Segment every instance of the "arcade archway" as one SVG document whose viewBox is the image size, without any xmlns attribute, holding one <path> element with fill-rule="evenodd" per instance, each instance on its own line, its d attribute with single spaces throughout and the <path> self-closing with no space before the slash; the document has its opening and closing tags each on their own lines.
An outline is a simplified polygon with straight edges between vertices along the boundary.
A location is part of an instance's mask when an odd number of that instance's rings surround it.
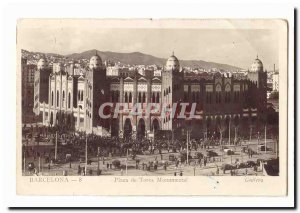
<svg viewBox="0 0 300 213">
<path fill-rule="evenodd" d="M 156 131 L 160 129 L 160 127 L 158 119 L 154 118 L 156 119 L 153 119 L 152 124 L 152 131 L 156 132 Z"/>
<path fill-rule="evenodd" d="M 145 122 L 144 119 L 140 119 L 138 123 L 137 132 L 137 138 L 141 139 L 145 137 L 145 128 L 146 130 L 145 126 Z"/>
<path fill-rule="evenodd" d="M 50 115 L 50 125 L 52 128 L 53 124 L 53 120 L 54 122 L 53 117 L 53 112 L 51 112 Z"/>
<path fill-rule="evenodd" d="M 112 119 L 111 124 L 111 136 L 118 136 L 119 130 L 119 124 L 118 119 Z"/>
<path fill-rule="evenodd" d="M 129 138 L 131 136 L 132 130 L 131 120 L 128 118 L 125 120 L 124 127 L 124 138 Z"/>
</svg>

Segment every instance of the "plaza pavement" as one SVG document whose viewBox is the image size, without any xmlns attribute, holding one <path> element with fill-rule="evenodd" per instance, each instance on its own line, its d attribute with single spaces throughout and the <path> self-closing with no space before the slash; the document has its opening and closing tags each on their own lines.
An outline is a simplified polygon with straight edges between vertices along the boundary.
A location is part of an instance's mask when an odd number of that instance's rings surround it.
<svg viewBox="0 0 300 213">
<path fill-rule="evenodd" d="M 241 153 L 241 146 L 235 146 L 236 153 L 232 156 L 226 155 L 220 151 L 220 147 L 211 148 L 208 150 L 213 150 L 219 154 L 219 156 L 215 158 L 215 162 L 208 162 L 206 166 L 195 164 L 196 159 L 189 159 L 190 164 L 182 163 L 176 168 L 175 163 L 169 160 L 169 155 L 172 154 L 179 158 L 180 153 L 168 153 L 165 150 L 162 155 L 164 159 L 161 159 L 161 154 L 143 155 L 137 155 L 136 158 L 140 160 L 140 168 L 136 169 L 136 161 L 128 157 L 127 166 L 127 175 L 125 170 L 126 161 L 126 157 L 117 157 L 105 158 L 103 163 L 103 157 L 100 158 L 99 167 L 101 171 L 101 176 L 119 176 L 123 175 L 132 176 L 174 176 L 175 171 L 178 176 L 181 171 L 183 176 L 194 176 L 210 175 L 208 176 L 221 175 L 230 175 L 230 171 L 228 171 L 224 174 L 220 166 L 225 163 L 228 164 L 232 164 L 238 160 L 240 162 L 245 162 L 249 160 L 256 162 L 257 159 L 268 159 L 276 157 L 273 149 L 274 145 L 272 141 L 268 141 L 267 145 L 271 150 L 266 153 L 261 150 L 258 154 L 254 154 L 250 159 L 247 153 Z M 78 162 L 80 161 L 71 162 L 71 169 L 69 163 L 65 163 L 57 165 L 51 165 L 49 171 L 48 166 L 44 161 L 43 157 L 41 157 L 41 169 L 38 175 L 49 176 L 53 176 L 57 175 L 60 176 L 65 174 L 69 176 L 73 176 L 83 175 L 82 173 L 78 175 L 78 165 L 80 165 L 83 171 L 86 162 Z M 144 170 L 141 168 L 142 162 L 147 163 L 154 160 L 157 159 L 159 163 L 158 169 L 149 171 Z M 97 157 L 88 158 L 93 162 L 87 166 L 87 175 L 90 175 L 88 171 L 92 170 L 92 176 L 97 175 L 98 159 Z M 116 159 L 120 160 L 123 170 L 117 169 L 107 169 L 107 163 L 111 163 Z M 260 167 L 257 172 L 254 172 L 253 168 L 247 168 L 247 175 L 263 175 Z M 257 146 L 257 142 L 247 142 L 248 147 L 256 151 Z M 27 157 L 26 162 L 34 162 L 37 169 L 39 166 L 38 159 L 28 158 Z M 236 169 L 237 175 L 246 175 L 246 169 Z M 207 149 L 199 149 L 196 151 L 191 151 L 191 155 L 194 156 L 195 152 L 205 153 Z M 166 172 L 163 167 L 163 161 L 167 161 L 169 165 L 168 164 Z M 25 175 L 34 175 L 28 171 L 25 171 Z M 217 174 L 217 167 L 219 167 L 219 174 Z M 260 144 L 264 144 L 261 140 Z"/>
</svg>

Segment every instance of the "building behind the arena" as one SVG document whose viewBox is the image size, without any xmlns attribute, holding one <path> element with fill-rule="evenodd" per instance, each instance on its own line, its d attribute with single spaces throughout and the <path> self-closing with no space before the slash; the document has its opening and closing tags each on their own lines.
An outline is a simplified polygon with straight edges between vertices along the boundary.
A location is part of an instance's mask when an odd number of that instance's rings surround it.
<svg viewBox="0 0 300 213">
<path fill-rule="evenodd" d="M 160 71 L 156 70 L 134 70 L 118 68 L 107 63 L 102 63 L 101 57 L 96 54 L 90 58 L 89 66 L 81 73 L 75 72 L 74 62 L 64 65 L 57 63 L 53 64 L 52 70 L 49 69 L 45 57 L 39 60 L 35 74 L 34 95 L 34 113 L 42 117 L 43 124 L 47 126 L 62 126 L 79 131 L 96 134 L 127 137 L 131 136 L 146 137 L 152 134 L 156 130 L 169 130 L 180 132 L 188 125 L 191 129 L 193 135 L 198 137 L 217 135 L 223 133 L 223 137 L 228 137 L 229 131 L 227 131 L 229 127 L 234 129 L 232 134 L 249 134 L 249 127 L 259 130 L 266 122 L 265 112 L 267 104 L 267 75 L 263 68 L 263 64 L 257 57 L 246 74 L 237 73 L 210 73 L 204 72 L 197 74 L 184 72 L 178 60 L 174 54 L 168 59 L 164 68 Z M 173 103 L 197 103 L 196 112 L 198 119 L 173 119 L 169 117 L 163 117 L 158 113 L 153 113 L 148 116 L 144 115 L 131 115 L 127 112 L 120 113 L 118 117 L 105 119 L 99 117 L 99 108 L 104 102 L 127 103 L 130 110 L 135 103 L 140 103 L 144 111 L 149 103 L 168 104 L 171 108 Z"/>
</svg>

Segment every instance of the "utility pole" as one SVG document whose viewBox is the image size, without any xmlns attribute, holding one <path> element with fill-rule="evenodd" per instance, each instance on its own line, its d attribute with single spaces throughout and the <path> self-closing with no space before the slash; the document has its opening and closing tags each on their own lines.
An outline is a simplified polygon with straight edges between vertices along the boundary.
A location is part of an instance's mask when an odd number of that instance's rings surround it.
<svg viewBox="0 0 300 213">
<path fill-rule="evenodd" d="M 38 170 L 40 173 L 41 169 L 41 160 L 39 155 L 39 161 L 37 162 L 39 162 L 38 166 L 39 164 L 39 170 Z"/>
<path fill-rule="evenodd" d="M 128 173 L 128 150 L 127 148 L 126 159 L 126 177 Z"/>
<path fill-rule="evenodd" d="M 100 147 L 98 147 L 98 156 L 97 154 L 98 160 L 97 173 L 98 174 L 99 174 L 100 168 L 100 161 L 99 163 L 100 159 Z"/>
<path fill-rule="evenodd" d="M 236 145 L 237 141 L 237 127 L 235 125 L 235 129 L 233 130 L 235 130 L 235 134 L 234 141 L 235 147 L 237 144 Z"/>
<path fill-rule="evenodd" d="M 250 135 L 249 142 L 251 142 L 252 136 L 252 125 L 250 125 Z"/>
<path fill-rule="evenodd" d="M 278 149 L 279 143 L 278 145 L 279 139 L 276 139 L 276 143 L 275 141 L 276 145 L 276 150 L 275 148 L 276 152 L 276 158 L 278 158 Z"/>
<path fill-rule="evenodd" d="M 55 146 L 55 162 L 57 159 L 57 139 L 58 135 L 56 130 Z"/>
<path fill-rule="evenodd" d="M 187 161 L 186 161 L 188 165 L 189 157 L 189 130 L 187 130 Z"/>
<path fill-rule="evenodd" d="M 26 172 L 26 158 L 25 154 L 26 152 L 24 150 L 24 157 L 23 162 L 24 172 L 24 176 Z"/>
<path fill-rule="evenodd" d="M 266 155 L 267 147 L 267 127 L 265 124 L 265 153 Z"/>
<path fill-rule="evenodd" d="M 257 138 L 257 155 L 259 152 L 259 133 L 258 131 Z"/>
<path fill-rule="evenodd" d="M 85 177 L 87 174 L 87 135 L 86 137 L 86 141 L 85 154 Z"/>
<path fill-rule="evenodd" d="M 232 128 L 230 128 L 231 124 L 231 119 L 229 119 L 229 145 L 231 145 L 231 133 L 230 135 L 231 131 L 230 129 Z"/>
</svg>

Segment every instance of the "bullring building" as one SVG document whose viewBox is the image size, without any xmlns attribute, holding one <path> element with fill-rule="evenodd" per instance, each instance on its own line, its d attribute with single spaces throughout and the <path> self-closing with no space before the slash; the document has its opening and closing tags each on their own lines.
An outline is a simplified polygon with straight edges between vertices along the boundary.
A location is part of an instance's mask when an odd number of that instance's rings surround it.
<svg viewBox="0 0 300 213">
<path fill-rule="evenodd" d="M 107 75 L 107 66 L 102 61 L 99 55 L 95 54 L 90 60 L 89 65 L 82 73 L 74 72 L 74 62 L 64 65 L 60 63 L 54 64 L 52 71 L 48 68 L 46 59 L 40 59 L 37 65 L 37 70 L 35 74 L 34 97 L 34 112 L 41 117 L 43 125 L 50 126 L 61 126 L 75 130 L 94 134 L 127 137 L 147 137 L 157 130 L 171 130 L 175 132 L 180 132 L 188 126 L 194 137 L 206 137 L 223 132 L 223 137 L 228 137 L 229 128 L 238 129 L 238 134 L 249 134 L 249 126 L 260 130 L 266 121 L 264 114 L 267 104 L 267 73 L 263 69 L 263 63 L 257 57 L 246 74 L 237 73 L 233 74 L 220 72 L 195 74 L 185 72 L 174 54 L 168 58 L 164 67 L 159 75 L 152 70 L 146 70 L 142 73 L 135 70 L 118 70 L 117 75 Z M 173 119 L 169 117 L 162 117 L 157 111 L 150 114 L 132 115 L 126 111 L 119 114 L 117 118 L 100 118 L 99 113 L 100 105 L 106 102 L 123 103 L 130 109 L 138 102 L 144 111 L 148 103 L 165 104 L 170 106 L 174 103 L 197 103 L 196 108 L 197 119 Z"/>
</svg>

